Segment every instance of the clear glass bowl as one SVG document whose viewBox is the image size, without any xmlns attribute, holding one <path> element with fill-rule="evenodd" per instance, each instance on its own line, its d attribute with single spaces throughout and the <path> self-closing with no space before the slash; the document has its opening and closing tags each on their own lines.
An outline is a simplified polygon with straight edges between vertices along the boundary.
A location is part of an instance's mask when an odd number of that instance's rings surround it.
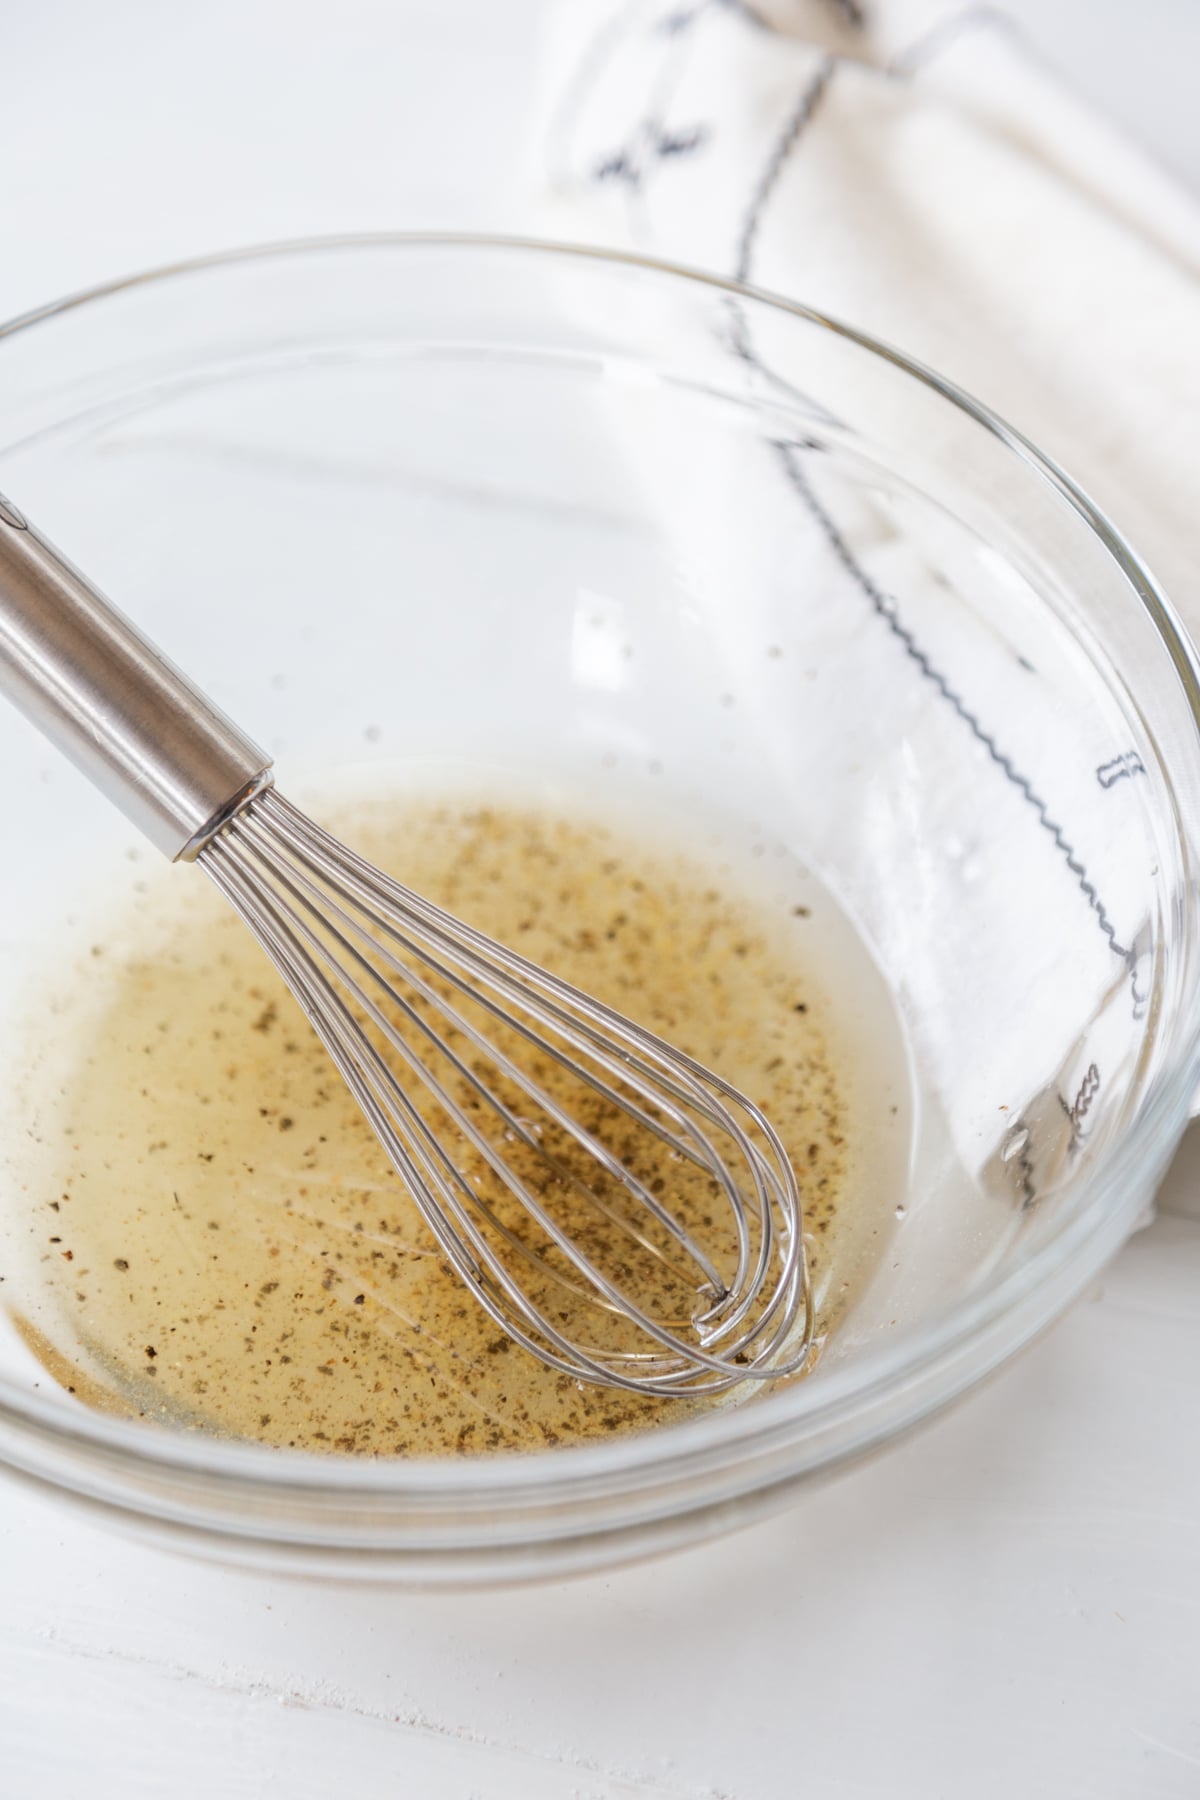
<svg viewBox="0 0 1200 1800">
<path fill-rule="evenodd" d="M 387 238 L 272 247 L 161 272 L 59 304 L 0 331 L 0 483 L 239 719 L 276 749 L 290 790 L 334 767 L 471 769 L 637 797 L 686 813 L 699 802 L 798 852 L 836 892 L 868 941 L 904 1020 L 917 1110 L 912 1159 L 886 1203 L 899 1213 L 882 1266 L 809 1380 L 746 1405 L 611 1443 L 511 1457 L 423 1463 L 321 1459 L 134 1425 L 88 1412 L 52 1386 L 12 1332 L 0 1332 L 0 1461 L 136 1530 L 237 1560 L 433 1585 L 544 1577 L 679 1545 L 759 1516 L 813 1477 L 879 1445 L 962 1393 L 1052 1321 L 1140 1220 L 1185 1123 L 1198 1074 L 1196 853 L 1200 792 L 1196 662 L 1172 612 L 1116 531 L 1060 473 L 983 408 L 888 348 L 799 306 L 631 258 L 498 241 Z M 22 1054 L 13 1018 L 30 960 L 52 953 L 87 888 L 128 842 L 124 825 L 7 710 L 0 712 L 0 1060 Z M 15 1153 L 4 1155 L 2 1213 L 21 1220 Z M 599 616 L 633 653 L 617 663 L 588 634 Z"/>
</svg>

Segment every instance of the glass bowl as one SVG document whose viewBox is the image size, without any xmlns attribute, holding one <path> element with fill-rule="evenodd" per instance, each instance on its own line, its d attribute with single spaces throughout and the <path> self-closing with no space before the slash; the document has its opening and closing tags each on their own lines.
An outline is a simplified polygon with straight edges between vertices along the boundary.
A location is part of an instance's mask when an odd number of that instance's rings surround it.
<svg viewBox="0 0 1200 1800">
<path fill-rule="evenodd" d="M 0 485 L 279 758 L 290 792 L 331 772 L 488 775 L 559 800 L 578 790 L 679 817 L 719 816 L 801 858 L 835 894 L 868 944 L 902 1021 L 913 1100 L 911 1142 L 876 1198 L 888 1232 L 877 1270 L 809 1379 L 743 1405 L 600 1445 L 438 1463 L 320 1458 L 133 1424 L 86 1410 L 48 1379 L 11 1329 L 0 1329 L 0 1460 L 13 1474 L 84 1502 L 139 1533 L 249 1563 L 443 1586 L 553 1576 L 684 1544 L 752 1519 L 938 1409 L 997 1367 L 1064 1309 L 1141 1220 L 1187 1118 L 1198 1075 L 1196 848 L 1200 809 L 1196 660 L 1166 601 L 1114 529 L 1056 469 L 984 408 L 894 351 L 798 305 L 643 260 L 520 242 L 390 237 L 268 247 L 169 269 L 51 306 L 0 331 Z M 129 845 L 127 828 L 14 714 L 0 710 L 0 1057 L 17 1067 L 19 998 Z M 9 1110 L 0 1195 L 11 1238 L 30 1206 L 18 1182 L 23 1121 Z"/>
</svg>

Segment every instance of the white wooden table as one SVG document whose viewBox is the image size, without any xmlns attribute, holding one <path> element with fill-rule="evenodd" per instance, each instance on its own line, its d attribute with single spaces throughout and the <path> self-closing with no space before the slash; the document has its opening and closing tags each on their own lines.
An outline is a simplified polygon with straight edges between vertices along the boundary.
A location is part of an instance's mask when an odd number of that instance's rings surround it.
<svg viewBox="0 0 1200 1800">
<path fill-rule="evenodd" d="M 272 1582 L 171 1559 L 103 1533 L 66 1511 L 0 1486 L 0 1800 L 105 1800 L 105 1796 L 412 1796 L 414 1800 L 793 1800 L 796 1795 L 935 1800 L 1173 1800 L 1200 1796 L 1200 1451 L 1195 1394 L 1200 1363 L 1200 1142 L 1191 1139 L 1170 1177 L 1159 1222 L 1131 1244 L 1100 1289 L 991 1387 L 900 1449 L 818 1491 L 776 1522 L 672 1561 L 566 1586 L 512 1594 L 427 1598 Z M 530 79 L 535 0 L 213 0 L 189 9 L 140 0 L 47 0 L 4 10 L 0 159 L 0 316 L 104 276 L 230 242 L 357 227 L 501 224 Z M 1200 127 L 1191 98 L 1200 16 L 1189 0 L 1073 0 L 1019 0 L 1036 32 L 1200 189 Z M 1071 30 L 1087 19 L 1092 36 L 1073 53 Z"/>
</svg>

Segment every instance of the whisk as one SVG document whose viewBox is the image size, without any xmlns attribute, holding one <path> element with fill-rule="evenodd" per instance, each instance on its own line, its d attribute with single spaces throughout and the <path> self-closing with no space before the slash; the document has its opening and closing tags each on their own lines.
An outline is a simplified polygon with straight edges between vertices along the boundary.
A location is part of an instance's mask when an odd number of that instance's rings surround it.
<svg viewBox="0 0 1200 1800">
<path fill-rule="evenodd" d="M 410 891 L 337 842 L 274 789 L 270 760 L 0 495 L 0 688 L 170 859 L 198 863 L 254 934 L 325 1045 L 448 1263 L 506 1334 L 550 1367 L 580 1381 L 665 1397 L 710 1393 L 799 1371 L 813 1351 L 814 1315 L 797 1180 L 773 1125 L 742 1093 L 658 1037 Z"/>
</svg>

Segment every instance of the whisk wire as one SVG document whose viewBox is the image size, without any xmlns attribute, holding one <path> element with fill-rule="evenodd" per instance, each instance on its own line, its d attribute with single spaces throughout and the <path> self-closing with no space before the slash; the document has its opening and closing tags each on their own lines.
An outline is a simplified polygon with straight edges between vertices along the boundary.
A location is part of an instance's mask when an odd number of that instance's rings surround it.
<svg viewBox="0 0 1200 1800">
<path fill-rule="evenodd" d="M 620 1016 L 441 911 L 348 852 L 271 789 L 243 808 L 198 859 L 260 940 L 321 1036 L 444 1254 L 502 1329 L 561 1373 L 646 1393 L 721 1392 L 747 1379 L 772 1379 L 800 1368 L 811 1353 L 814 1311 L 794 1176 L 771 1123 L 732 1087 Z M 709 1182 L 726 1206 L 735 1264 L 726 1278 L 687 1226 L 613 1149 L 544 1087 L 535 1070 L 540 1059 L 565 1072 L 639 1132 L 646 1132 Z M 576 1195 L 660 1266 L 692 1302 L 686 1320 L 649 1310 L 562 1226 L 491 1135 L 469 1114 L 477 1106 L 496 1120 L 505 1140 L 537 1158 L 560 1188 Z M 641 1346 L 611 1345 L 563 1330 L 514 1275 L 501 1247 L 532 1271 L 637 1333 Z M 415 1101 L 424 1091 L 522 1215 L 569 1265 L 563 1272 L 502 1218 Z M 698 1272 L 695 1279 L 542 1139 L 545 1128 L 562 1136 L 666 1233 Z M 533 1071 L 463 1010 L 452 994 L 535 1054 Z M 496 1085 L 520 1095 L 546 1125 L 535 1132 Z M 447 1085 L 440 1068 L 469 1095 L 464 1104 Z M 721 1157 L 713 1133 L 728 1142 L 733 1156 Z M 380 1042 L 405 1071 L 402 1080 Z"/>
</svg>

